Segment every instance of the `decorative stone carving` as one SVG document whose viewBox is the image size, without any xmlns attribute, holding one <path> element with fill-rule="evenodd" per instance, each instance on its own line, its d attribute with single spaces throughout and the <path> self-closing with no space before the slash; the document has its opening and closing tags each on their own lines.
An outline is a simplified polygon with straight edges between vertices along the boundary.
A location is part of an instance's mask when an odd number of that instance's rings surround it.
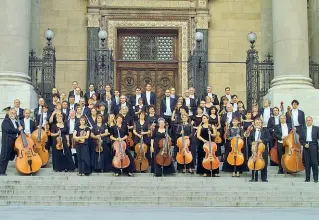
<svg viewBox="0 0 319 220">
<path fill-rule="evenodd" d="M 87 14 L 88 26 L 86 27 L 100 27 L 100 14 Z"/>
<path fill-rule="evenodd" d="M 132 1 L 124 0 L 100 0 L 100 5 L 103 6 L 110 6 L 115 7 L 117 6 L 131 8 L 137 8 L 135 7 L 142 8 L 195 8 L 195 0 L 136 0 Z M 205 2 L 208 0 L 204 0 Z"/>
<path fill-rule="evenodd" d="M 88 0 L 88 5 L 91 6 L 99 6 L 99 0 Z"/>
<path fill-rule="evenodd" d="M 199 29 L 209 29 L 209 26 L 210 18 L 208 14 L 207 15 L 205 14 L 200 14 L 199 16 L 198 14 L 195 20 L 196 20 L 196 28 Z"/>
<path fill-rule="evenodd" d="M 116 43 L 116 36 L 117 28 L 174 28 L 179 29 L 179 41 L 180 49 L 181 53 L 179 57 L 181 62 L 179 64 L 179 77 L 182 83 L 182 91 L 185 91 L 187 88 L 188 78 L 187 65 L 189 45 L 188 42 L 189 22 L 185 21 L 151 21 L 119 20 L 108 20 L 108 43 L 109 47 L 115 51 Z"/>
<path fill-rule="evenodd" d="M 198 8 L 207 8 L 207 0 L 198 0 Z"/>
</svg>

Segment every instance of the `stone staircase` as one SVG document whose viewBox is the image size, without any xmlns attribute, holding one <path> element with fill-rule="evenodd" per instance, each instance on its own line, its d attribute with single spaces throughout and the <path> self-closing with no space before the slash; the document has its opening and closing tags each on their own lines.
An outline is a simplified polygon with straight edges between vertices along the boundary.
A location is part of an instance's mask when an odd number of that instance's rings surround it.
<svg viewBox="0 0 319 220">
<path fill-rule="evenodd" d="M 6 177 L 0 177 L 0 205 L 5 206 L 9 205 L 16 206 L 96 206 L 119 207 L 319 207 L 319 184 L 313 183 L 304 183 L 304 172 L 293 175 L 277 175 L 277 167 L 269 167 L 268 178 L 269 182 L 249 183 L 250 173 L 245 173 L 239 178 L 232 178 L 231 174 L 221 172 L 221 177 L 210 178 L 206 178 L 196 175 L 186 174 L 177 174 L 173 176 L 161 177 L 152 177 L 150 173 L 141 174 L 137 173 L 134 177 L 116 177 L 110 173 L 94 173 L 90 176 L 77 176 L 75 172 L 59 173 L 55 172 L 50 168 L 43 168 L 34 176 L 19 176 L 11 163 Z"/>
</svg>

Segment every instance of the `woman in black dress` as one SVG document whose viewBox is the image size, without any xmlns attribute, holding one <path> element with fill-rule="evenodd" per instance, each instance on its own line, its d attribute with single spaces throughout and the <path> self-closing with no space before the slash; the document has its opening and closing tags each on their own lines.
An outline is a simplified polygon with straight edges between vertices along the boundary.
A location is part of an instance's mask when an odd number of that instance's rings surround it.
<svg viewBox="0 0 319 220">
<path fill-rule="evenodd" d="M 103 123 L 104 125 L 107 121 L 107 116 L 108 116 L 106 108 L 106 104 L 102 102 L 100 103 L 99 104 L 99 109 L 98 114 L 102 115 L 103 117 Z"/>
<path fill-rule="evenodd" d="M 150 105 L 148 108 L 148 113 L 145 120 L 146 120 L 146 121 L 150 126 L 151 133 L 150 136 L 152 136 L 153 132 L 157 126 L 158 121 L 158 117 L 155 113 L 155 107 L 154 105 Z"/>
<path fill-rule="evenodd" d="M 246 110 L 242 101 L 238 101 L 237 104 L 237 112 L 240 114 L 241 118 L 241 122 L 244 118 L 245 120 Z"/>
<path fill-rule="evenodd" d="M 140 97 L 138 100 L 138 105 L 135 106 L 135 110 L 134 121 L 137 121 L 138 120 L 138 116 L 142 111 L 146 112 L 146 105 L 144 105 L 144 101 L 143 98 Z"/>
<path fill-rule="evenodd" d="M 111 152 L 110 145 L 109 133 L 107 127 L 108 126 L 103 123 L 103 116 L 99 114 L 97 116 L 97 123 L 95 127 L 93 129 L 91 133 L 91 137 L 95 147 L 101 139 L 102 141 L 102 152 L 95 148 L 94 163 L 94 170 L 98 171 L 99 172 L 108 172 L 112 170 L 112 156 Z"/>
<path fill-rule="evenodd" d="M 87 119 L 88 125 L 90 129 L 91 132 L 96 125 L 97 119 L 97 110 L 96 108 L 92 108 L 90 111 L 90 115 L 86 117 L 88 118 Z M 88 141 L 89 149 L 90 154 L 91 168 L 94 169 L 95 161 L 95 145 L 92 139 L 92 138 L 89 137 Z"/>
<path fill-rule="evenodd" d="M 210 108 L 209 123 L 210 125 L 214 125 L 216 129 L 220 136 L 220 127 L 221 129 L 220 116 L 218 114 L 218 109 L 214 106 Z M 219 159 L 220 161 L 221 157 L 221 145 L 224 143 L 220 143 L 218 144 L 217 145 L 217 150 L 216 155 Z"/>
<path fill-rule="evenodd" d="M 166 129 L 168 128 L 165 128 L 165 119 L 163 118 L 159 118 L 158 121 L 158 128 L 155 129 L 152 136 L 151 143 L 151 152 L 152 152 L 154 156 L 151 158 L 153 158 L 153 162 L 152 164 L 153 168 L 154 176 L 158 177 L 163 175 L 164 174 L 170 174 L 175 173 L 175 170 L 173 162 L 168 166 L 163 166 L 163 167 L 156 163 L 156 158 L 155 158 L 158 153 L 160 153 L 161 147 L 160 149 L 159 143 L 161 139 L 165 139 L 166 137 Z"/>
<path fill-rule="evenodd" d="M 53 169 L 58 172 L 64 171 L 66 172 L 71 170 L 71 171 L 75 169 L 75 165 L 73 160 L 72 158 L 72 154 L 70 148 L 69 136 L 67 127 L 64 125 L 63 118 L 62 114 L 57 114 L 56 117 L 57 123 L 52 125 L 51 127 L 52 147 L 52 157 Z M 57 138 L 62 138 L 62 150 L 58 150 L 56 147 L 57 145 Z"/>
<path fill-rule="evenodd" d="M 128 129 L 127 125 L 123 123 L 123 117 L 122 115 L 118 115 L 116 118 L 116 122 L 115 126 L 113 126 L 110 133 L 111 135 L 110 137 L 112 141 L 120 141 L 124 142 L 127 139 L 128 135 Z M 123 169 L 122 168 L 122 172 L 128 175 L 129 176 L 133 176 L 133 174 L 132 174 L 135 170 L 135 165 L 134 160 L 131 154 L 130 150 L 131 149 L 127 146 L 125 150 L 125 154 L 129 157 L 130 162 L 129 166 Z M 115 175 L 115 176 L 119 176 L 121 174 L 121 169 L 120 169 L 113 167 L 113 168 Z"/>
<path fill-rule="evenodd" d="M 91 166 L 89 150 L 88 141 L 90 133 L 90 129 L 87 126 L 87 121 L 85 116 L 82 116 L 79 121 L 79 125 L 75 130 L 73 136 L 74 139 L 76 143 L 76 147 L 78 164 L 78 175 L 80 176 L 87 175 L 91 174 L 92 170 Z M 85 141 L 83 143 L 79 143 L 80 139 Z"/>
<path fill-rule="evenodd" d="M 135 122 L 135 125 L 133 130 L 134 136 L 134 146 L 140 143 L 142 136 L 143 138 L 143 143 L 147 145 L 148 147 L 147 154 L 146 152 L 146 157 L 149 161 L 150 163 L 150 132 L 150 126 L 148 122 L 146 121 L 145 120 L 146 113 L 143 111 L 141 111 L 138 116 L 139 120 Z"/>
<path fill-rule="evenodd" d="M 193 173 L 194 165 L 194 160 L 196 160 L 196 146 L 192 145 L 192 135 L 193 133 L 192 128 L 193 128 L 191 124 L 189 122 L 189 118 L 187 114 L 182 114 L 181 119 L 181 124 L 178 125 L 176 133 L 177 139 L 182 137 L 184 132 L 184 138 L 189 138 L 190 142 L 189 151 L 191 152 L 193 159 L 191 163 L 185 165 L 183 164 L 179 164 L 177 161 L 177 169 L 178 171 L 182 170 L 183 173 L 190 172 L 188 173 Z"/>
<path fill-rule="evenodd" d="M 198 147 L 197 150 L 197 173 L 203 175 L 203 177 L 207 177 L 211 174 L 210 170 L 205 169 L 202 164 L 203 160 L 205 156 L 205 152 L 203 147 L 205 143 L 209 142 L 209 129 L 211 133 L 211 141 L 215 137 L 217 132 L 215 126 L 213 125 L 209 125 L 209 116 L 205 113 L 202 117 L 202 125 L 199 126 L 197 130 Z M 212 172 L 213 176 L 219 176 L 219 168 L 212 170 Z"/>
<path fill-rule="evenodd" d="M 52 125 L 57 123 L 57 119 L 56 117 L 57 115 L 61 115 L 64 117 L 62 118 L 64 122 L 65 121 L 66 121 L 67 118 L 66 113 L 65 115 L 62 111 L 62 104 L 58 102 L 57 101 L 55 108 L 55 109 L 51 115 L 49 119 L 49 123 Z"/>
</svg>

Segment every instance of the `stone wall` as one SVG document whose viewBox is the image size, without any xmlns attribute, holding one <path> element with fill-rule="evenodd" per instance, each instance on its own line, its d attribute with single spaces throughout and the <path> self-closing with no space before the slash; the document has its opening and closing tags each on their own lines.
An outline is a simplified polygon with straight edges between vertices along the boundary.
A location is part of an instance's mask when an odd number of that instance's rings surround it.
<svg viewBox="0 0 319 220">
<path fill-rule="evenodd" d="M 312 59 L 314 61 L 318 63 L 319 63 L 319 31 L 318 27 L 319 23 L 319 0 L 309 0 L 308 3 L 308 15 L 309 21 L 308 19 L 309 31 L 309 52 Z"/>
<path fill-rule="evenodd" d="M 45 44 L 44 33 L 47 28 L 49 28 L 53 30 L 55 34 L 53 44 L 56 48 L 57 65 L 56 68 L 56 83 L 57 87 L 60 91 L 67 92 L 71 89 L 73 80 L 77 80 L 82 88 L 85 89 L 86 85 L 86 61 L 59 61 L 62 60 L 87 60 L 87 30 L 86 11 L 87 1 L 83 0 L 41 0 L 40 23 L 40 29 L 41 41 L 40 39 L 41 49 Z"/>
<path fill-rule="evenodd" d="M 208 57 L 209 61 L 218 62 L 231 62 L 246 61 L 246 52 L 249 48 L 249 44 L 247 40 L 247 35 L 251 30 L 257 34 L 257 50 L 260 50 L 261 35 L 260 32 L 261 28 L 260 7 L 260 0 L 215 0 L 209 2 L 211 20 L 209 28 L 209 42 Z M 241 100 L 245 101 L 246 96 L 245 75 L 245 64 L 209 63 L 209 84 L 213 86 L 213 90 L 219 95 L 224 94 L 224 88 L 227 86 L 231 86 L 232 92 L 237 94 Z"/>
</svg>

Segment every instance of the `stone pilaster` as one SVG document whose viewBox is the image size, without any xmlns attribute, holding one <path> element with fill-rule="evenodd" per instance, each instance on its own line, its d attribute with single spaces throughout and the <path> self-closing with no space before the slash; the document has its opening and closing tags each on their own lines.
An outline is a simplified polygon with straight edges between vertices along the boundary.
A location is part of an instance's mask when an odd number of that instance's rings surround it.
<svg viewBox="0 0 319 220">
<path fill-rule="evenodd" d="M 2 0 L 0 10 L 0 30 L 1 28 L 0 40 L 0 110 L 7 106 L 13 106 L 13 99 L 20 99 L 23 108 L 34 108 L 37 102 L 34 90 L 30 83 L 30 78 L 28 75 L 29 53 L 30 34 L 31 14 L 31 0 Z M 0 117 L 2 118 L 3 114 Z"/>
<path fill-rule="evenodd" d="M 42 53 L 42 48 L 40 48 L 40 37 L 43 37 L 45 29 L 44 31 L 43 29 L 43 35 L 41 36 L 40 35 L 41 31 L 40 30 L 40 0 L 31 0 L 31 18 L 30 37 L 30 51 L 31 49 L 34 50 L 38 54 Z"/>
<path fill-rule="evenodd" d="M 261 55 L 261 60 L 265 60 L 268 54 L 268 53 L 273 54 L 273 33 L 272 14 L 272 0 L 262 0 L 260 1 L 261 21 L 261 37 L 262 35 L 261 42 L 261 50 L 260 57 Z"/>
<path fill-rule="evenodd" d="M 308 9 L 309 15 L 309 43 L 310 55 L 313 61 L 317 63 L 319 63 L 319 28 L 318 30 L 319 22 L 319 0 L 313 0 L 309 2 L 309 11 Z"/>
</svg>

